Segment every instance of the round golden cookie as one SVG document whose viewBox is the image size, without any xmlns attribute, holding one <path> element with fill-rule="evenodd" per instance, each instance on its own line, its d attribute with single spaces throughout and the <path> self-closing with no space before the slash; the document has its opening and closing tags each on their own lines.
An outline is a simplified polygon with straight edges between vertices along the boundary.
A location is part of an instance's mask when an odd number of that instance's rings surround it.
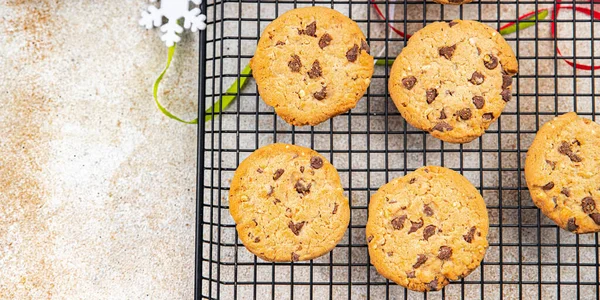
<svg viewBox="0 0 600 300">
<path fill-rule="evenodd" d="M 489 226 L 487 210 L 483 199 L 473 185 L 464 177 L 458 173 L 444 167 L 426 166 L 404 176 L 393 180 L 380 188 L 370 199 L 366 232 L 369 253 L 372 263 L 380 274 L 402 286 L 417 291 L 433 291 L 441 289 L 448 284 L 450 280 L 457 280 L 467 275 L 479 266 L 485 254 L 488 245 L 487 236 Z"/>
<path fill-rule="evenodd" d="M 369 53 L 369 47 L 361 30 L 355 22 L 335 10 L 322 7 L 307 7 L 292 10 L 283 14 L 266 27 L 260 39 L 254 56 L 250 62 L 253 76 L 256 80 L 259 92 L 265 103 L 273 107 L 276 113 L 289 124 L 298 126 L 309 125 L 316 125 L 332 117 L 354 108 L 369 86 L 374 67 L 373 57 Z"/>
<path fill-rule="evenodd" d="M 464 143 L 469 142 L 482 135 L 489 126 L 498 118 L 511 97 L 512 77 L 518 70 L 516 57 L 510 47 L 499 33 L 487 26 L 475 21 L 455 20 L 449 23 L 437 22 L 428 25 L 414 34 L 394 62 L 388 84 L 391 96 L 400 113 L 412 126 L 429 132 L 435 137 L 447 142 L 456 143 Z"/>
<path fill-rule="evenodd" d="M 525 177 L 533 202 L 540 208 L 543 213 L 555 222 L 562 228 L 575 233 L 581 233 L 600 232 L 600 125 L 586 118 L 578 117 L 576 113 L 571 112 L 555 118 L 541 127 L 527 153 L 525 168 Z"/>
<path fill-rule="evenodd" d="M 343 190 L 337 170 L 321 155 L 309 148 L 279 143 L 263 147 L 255 151 L 239 165 L 232 180 L 229 198 L 230 212 L 235 222 L 239 237 L 249 251 L 267 261 L 287 262 L 312 259 L 331 251 L 342 238 L 349 223 L 350 208 L 347 200 L 343 194 Z"/>
</svg>

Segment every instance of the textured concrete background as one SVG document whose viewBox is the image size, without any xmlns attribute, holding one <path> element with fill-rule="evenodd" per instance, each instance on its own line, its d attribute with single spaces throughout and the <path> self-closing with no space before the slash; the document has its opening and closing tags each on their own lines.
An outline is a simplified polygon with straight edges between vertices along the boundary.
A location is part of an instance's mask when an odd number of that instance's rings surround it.
<svg viewBox="0 0 600 300">
<path fill-rule="evenodd" d="M 138 25 L 139 14 L 148 1 L 25 1 L 0 1 L 0 190 L 0 299 L 142 299 L 189 299 L 193 296 L 195 212 L 196 144 L 197 128 L 192 125 L 183 125 L 166 118 L 157 111 L 151 96 L 152 82 L 165 65 L 166 49 L 156 30 L 147 31 Z M 197 109 L 197 38 L 191 34 L 183 40 L 164 84 L 164 104 L 187 118 L 195 117 Z"/>
<path fill-rule="evenodd" d="M 159 113 L 151 99 L 151 84 L 164 65 L 166 50 L 156 31 L 146 31 L 136 24 L 146 1 L 41 1 L 9 0 L 0 3 L 0 173 L 0 298 L 27 299 L 189 299 L 193 296 L 196 151 L 196 126 L 178 124 Z M 428 298 L 456 298 L 463 293 L 470 298 L 518 297 L 518 280 L 532 282 L 542 279 L 549 284 L 521 286 L 522 296 L 550 298 L 597 295 L 598 252 L 596 235 L 579 236 L 556 230 L 534 207 L 526 192 L 517 193 L 514 189 L 525 184 L 518 169 L 537 126 L 552 116 L 532 116 L 534 109 L 550 113 L 576 110 L 591 114 L 591 97 L 597 97 L 600 80 L 580 71 L 574 80 L 572 67 L 553 59 L 552 41 L 540 42 L 537 50 L 531 38 L 549 36 L 548 24 L 521 32 L 519 45 L 513 35 L 510 41 L 520 57 L 521 76 L 517 85 L 521 97 L 510 102 L 502 119 L 483 138 L 458 149 L 406 126 L 389 100 L 375 95 L 361 101 L 351 117 L 343 115 L 314 128 L 290 128 L 255 96 L 245 96 L 227 111 L 251 112 L 247 115 L 228 115 L 208 125 L 207 148 L 228 150 L 220 157 L 207 152 L 205 167 L 220 164 L 224 172 L 205 172 L 205 184 L 222 188 L 205 191 L 204 218 L 227 226 L 204 226 L 205 240 L 222 241 L 223 247 L 205 245 L 202 257 L 245 265 L 220 265 L 218 278 L 226 283 L 237 279 L 240 285 L 203 283 L 202 292 L 220 298 L 263 296 L 302 299 L 312 292 L 317 300 L 325 297 L 382 298 L 423 298 L 423 294 L 408 292 L 392 284 L 387 291 L 384 281 L 367 263 L 364 235 L 367 196 L 388 180 L 427 163 L 466 169 L 465 175 L 476 185 L 489 187 L 483 193 L 489 209 L 492 226 L 486 264 L 468 277 L 466 286 L 453 282 L 444 293 L 429 294 Z M 313 147 L 329 158 L 339 170 L 353 207 L 352 226 L 342 244 L 331 253 L 311 263 L 275 265 L 256 260 L 238 242 L 226 206 L 226 190 L 237 163 L 257 147 L 277 140 Z M 164 104 L 178 114 L 191 119 L 197 114 L 197 35 L 185 35 L 161 90 Z M 276 14 L 273 4 L 229 4 L 222 10 L 227 17 L 262 18 L 266 21 L 226 22 L 222 31 L 228 36 L 256 37 Z M 515 19 L 517 6 L 490 4 L 443 8 L 430 2 L 426 7 L 427 19 L 484 18 L 496 26 L 498 10 L 504 19 Z M 209 45 L 209 55 L 236 55 L 241 48 L 243 67 L 254 50 L 256 41 L 234 39 Z M 558 26 L 562 37 L 591 37 L 590 22 L 580 22 L 575 29 L 569 24 Z M 577 56 L 600 56 L 599 27 L 594 24 L 596 40 L 593 54 L 590 41 L 577 41 Z M 379 68 L 369 95 L 385 93 L 384 68 Z M 423 20 L 423 4 L 408 4 L 407 15 L 410 20 Z M 383 26 L 361 24 L 371 38 L 383 36 Z M 365 3 L 352 6 L 353 19 L 367 19 Z M 223 60 L 224 74 L 237 73 L 237 59 Z M 217 278 L 217 264 L 204 263 L 204 275 Z M 207 63 L 206 73 L 219 75 L 221 61 Z M 209 38 L 221 37 L 220 23 L 208 27 Z M 399 53 L 404 41 L 391 42 L 389 56 Z M 209 20 L 221 18 L 221 6 L 208 12 Z M 491 149 L 503 148 L 502 156 L 490 151 L 479 157 L 478 149 Z M 312 281 L 318 284 L 313 288 L 303 285 L 290 286 L 289 282 Z M 533 4 L 518 5 L 519 15 L 534 8 Z M 572 55 L 571 42 L 562 42 L 565 54 Z M 422 154 L 419 149 L 441 149 L 446 152 Z M 402 20 L 404 5 L 398 5 L 395 18 Z M 408 33 L 422 27 L 422 22 L 408 25 Z M 335 5 L 343 14 L 350 14 L 347 5 Z M 375 53 L 382 49 L 382 42 L 371 42 Z M 578 97 L 553 96 L 557 93 L 578 93 Z M 244 93 L 257 91 L 252 80 Z M 262 285 L 251 286 L 255 273 Z M 519 240 L 534 246 L 514 247 Z M 510 281 L 500 291 L 499 279 Z M 293 6 L 279 5 L 278 14 Z M 218 84 L 209 86 L 209 92 L 220 90 Z M 578 279 L 585 284 L 579 287 L 571 283 Z M 225 78 L 222 86 L 227 87 L 232 79 Z M 573 17 L 566 11 L 562 16 L 567 20 Z M 359 131 L 371 130 L 370 138 Z M 553 74 L 565 75 L 555 82 Z M 365 281 L 375 284 L 367 291 Z M 416 150 L 404 157 L 405 149 Z M 535 81 L 533 74 L 546 76 Z M 558 291 L 556 280 L 564 282 Z M 535 99 L 534 92 L 546 94 Z M 491 282 L 482 287 L 481 279 Z M 536 224 L 545 224 L 538 232 Z M 330 277 L 336 285 L 329 287 Z M 353 286 L 345 284 L 351 278 Z"/>
</svg>

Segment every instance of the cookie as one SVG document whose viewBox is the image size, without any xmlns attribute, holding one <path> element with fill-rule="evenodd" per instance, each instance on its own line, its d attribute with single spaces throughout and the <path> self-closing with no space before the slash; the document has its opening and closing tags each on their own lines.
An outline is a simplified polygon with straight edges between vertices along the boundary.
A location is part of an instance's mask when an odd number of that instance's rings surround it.
<svg viewBox="0 0 600 300">
<path fill-rule="evenodd" d="M 600 232 L 600 125 L 588 119 L 580 117 L 575 113 L 571 112 L 555 118 L 541 127 L 527 153 L 525 165 L 525 178 L 533 201 L 540 210 L 562 228 L 575 233 L 581 233 Z"/>
<path fill-rule="evenodd" d="M 230 212 L 235 222 L 239 238 L 248 250 L 264 260 L 282 262 L 309 260 L 330 252 L 342 238 L 349 223 L 350 210 L 347 198 L 343 194 L 343 190 L 337 170 L 322 156 L 309 148 L 285 144 L 272 144 L 256 150 L 238 166 L 232 181 L 229 197 Z"/>
<path fill-rule="evenodd" d="M 435 22 L 416 32 L 394 62 L 388 83 L 391 96 L 400 113 L 412 126 L 429 132 L 435 137 L 447 142 L 456 143 L 470 142 L 483 134 L 488 127 L 499 117 L 507 102 L 511 99 L 512 77 L 518 70 L 517 61 L 512 50 L 500 34 L 491 28 L 475 21 L 455 20 L 451 22 Z"/>
<path fill-rule="evenodd" d="M 433 291 L 441 289 L 448 284 L 450 280 L 457 280 L 467 275 L 479 266 L 488 246 L 487 235 L 489 226 L 487 210 L 483 199 L 473 185 L 464 177 L 458 173 L 444 167 L 426 166 L 404 176 L 393 180 L 380 188 L 370 199 L 366 232 L 369 253 L 372 263 L 380 274 L 400 285 L 415 291 Z"/>
<path fill-rule="evenodd" d="M 355 22 L 335 10 L 322 7 L 307 7 L 292 10 L 283 14 L 266 27 L 260 38 L 255 54 L 250 63 L 253 76 L 256 80 L 259 93 L 265 103 L 274 108 L 276 113 L 289 124 L 298 126 L 309 125 L 316 125 L 332 117 L 354 108 L 369 86 L 374 67 L 374 62 L 364 34 Z"/>
</svg>

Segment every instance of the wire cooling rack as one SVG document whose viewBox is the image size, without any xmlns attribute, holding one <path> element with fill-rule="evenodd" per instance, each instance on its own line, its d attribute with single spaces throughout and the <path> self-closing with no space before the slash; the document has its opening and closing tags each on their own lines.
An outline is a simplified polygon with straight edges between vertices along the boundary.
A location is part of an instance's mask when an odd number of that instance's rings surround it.
<svg viewBox="0 0 600 300">
<path fill-rule="evenodd" d="M 600 26 L 590 16 L 575 12 L 576 8 L 561 10 L 556 22 L 556 36 L 550 35 L 551 19 L 540 20 L 535 26 L 504 36 L 519 58 L 520 71 L 514 81 L 513 98 L 498 121 L 480 138 L 463 146 L 444 143 L 406 124 L 390 100 L 387 88 L 388 66 L 376 66 L 371 86 L 355 109 L 314 127 L 292 127 L 276 116 L 273 110 L 260 100 L 253 79 L 239 94 L 233 105 L 199 127 L 197 243 L 196 268 L 196 298 L 201 299 L 499 299 L 550 299 L 599 298 L 599 250 L 597 234 L 577 235 L 559 229 L 533 205 L 523 177 L 524 155 L 540 126 L 557 114 L 573 111 L 595 120 L 600 110 L 599 91 L 600 81 L 593 68 L 600 58 Z M 490 218 L 489 248 L 481 266 L 464 279 L 452 283 L 440 292 L 420 293 L 409 291 L 386 280 L 370 265 L 365 237 L 368 199 L 382 184 L 424 165 L 442 165 L 463 173 L 478 189 L 486 201 Z M 238 239 L 234 223 L 228 211 L 228 193 L 231 179 L 238 164 L 257 148 L 275 142 L 286 142 L 313 148 L 328 158 L 338 170 L 351 205 L 351 222 L 343 240 L 332 252 L 312 261 L 291 263 L 273 263 L 262 261 L 247 251 Z M 443 6 L 430 1 L 376 1 L 387 21 L 376 14 L 371 1 L 223 1 L 202 3 L 208 18 L 208 29 L 201 35 L 200 58 L 200 119 L 204 119 L 204 110 L 215 103 L 239 75 L 253 54 L 262 29 L 280 14 L 296 7 L 319 5 L 334 8 L 356 21 L 366 35 L 376 59 L 393 59 L 406 43 L 407 39 L 391 32 L 389 24 L 407 33 L 412 33 L 433 21 L 471 18 L 496 28 L 530 11 L 553 7 L 553 1 L 478 1 L 460 6 Z M 578 70 L 561 58 L 592 66 L 592 70 Z M 591 2 L 561 3 L 567 5 L 595 9 Z M 555 46 L 560 47 L 564 57 L 558 56 Z"/>
</svg>

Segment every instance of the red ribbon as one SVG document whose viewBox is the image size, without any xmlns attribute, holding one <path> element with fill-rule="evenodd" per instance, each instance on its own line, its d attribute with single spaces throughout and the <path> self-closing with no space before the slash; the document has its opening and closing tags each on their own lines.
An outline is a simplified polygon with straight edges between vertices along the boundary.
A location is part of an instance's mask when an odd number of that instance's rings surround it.
<svg viewBox="0 0 600 300">
<path fill-rule="evenodd" d="M 550 31 L 552 39 L 556 36 L 556 19 L 561 9 L 573 9 L 576 11 L 592 17 L 596 20 L 600 20 L 600 12 L 583 7 L 567 5 L 568 6 L 561 5 L 562 0 L 556 0 L 555 4 L 550 13 L 551 26 Z M 577 69 L 584 70 L 596 70 L 600 69 L 600 65 L 593 66 L 585 64 L 576 63 L 563 57 L 562 53 L 556 44 L 556 51 L 563 61 Z M 410 38 L 411 34 L 406 34 L 392 25 L 392 24 L 388 22 L 388 26 L 395 32 L 402 37 Z M 546 9 L 540 9 L 540 10 L 529 12 L 523 15 L 518 18 L 519 21 L 529 17 Z M 371 1 L 372 5 L 379 16 L 384 20 L 386 19 L 377 4 L 372 0 Z M 509 22 L 498 29 L 501 30 L 515 24 L 517 22 Z M 599 3 L 600 0 L 591 0 L 595 3 Z"/>
</svg>

